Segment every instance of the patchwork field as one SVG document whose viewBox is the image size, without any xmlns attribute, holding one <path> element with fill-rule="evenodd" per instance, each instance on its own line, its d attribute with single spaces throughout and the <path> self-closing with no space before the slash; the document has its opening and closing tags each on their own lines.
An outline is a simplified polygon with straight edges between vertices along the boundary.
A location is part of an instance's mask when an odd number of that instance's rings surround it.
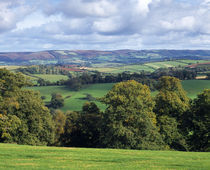
<svg viewBox="0 0 210 170">
<path fill-rule="evenodd" d="M 94 67 L 90 67 L 87 69 L 92 70 L 96 70 L 100 72 L 113 73 L 120 73 L 125 71 L 134 72 L 139 72 L 144 70 L 145 71 L 152 72 L 160 68 L 177 67 L 183 67 L 191 64 L 200 63 L 205 63 L 210 61 L 208 60 L 176 60 L 174 61 L 169 61 L 157 62 L 153 62 L 142 64 L 123 65 L 115 66 L 114 64 L 110 65 L 102 63 L 103 64 L 96 64 L 92 66 Z"/>
<path fill-rule="evenodd" d="M 189 152 L 167 151 L 156 151 L 134 150 L 112 149 L 99 149 L 77 148 L 54 147 L 36 146 L 27 146 L 11 144 L 0 144 L 0 168 L 5 170 L 10 169 L 44 169 L 42 170 L 51 169 L 92 169 L 90 170 L 99 169 L 146 169 L 187 169 L 196 170 L 200 169 L 205 170 L 210 169 L 210 153 L 208 152 L 203 153 L 199 152 Z"/>
<path fill-rule="evenodd" d="M 81 110 L 81 109 L 83 105 L 87 100 L 86 98 L 86 94 L 89 94 L 95 98 L 101 97 L 105 95 L 112 87 L 115 83 L 105 83 L 103 84 L 97 84 L 89 85 L 85 87 L 78 91 L 73 91 L 68 88 L 64 86 L 52 86 L 32 87 L 28 88 L 30 89 L 40 91 L 41 95 L 46 97 L 45 102 L 49 102 L 51 98 L 51 94 L 54 93 L 61 93 L 65 100 L 65 104 L 63 108 L 60 108 L 64 111 L 70 110 L 74 110 L 76 111 Z M 184 80 L 186 81 L 182 81 L 183 88 L 186 90 L 188 97 L 192 98 L 196 98 L 197 94 L 201 92 L 205 89 L 210 88 L 210 80 Z M 105 105 L 101 103 L 96 101 L 96 103 L 103 111 L 106 107 Z M 158 93 L 155 91 L 156 92 L 152 92 L 152 96 L 154 96 Z"/>
</svg>

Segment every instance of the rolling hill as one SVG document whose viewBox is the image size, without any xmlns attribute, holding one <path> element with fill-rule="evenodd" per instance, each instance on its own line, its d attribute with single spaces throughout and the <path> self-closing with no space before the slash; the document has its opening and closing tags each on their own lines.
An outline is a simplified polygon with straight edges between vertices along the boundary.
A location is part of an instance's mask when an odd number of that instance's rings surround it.
<svg viewBox="0 0 210 170">
<path fill-rule="evenodd" d="M 51 51 L 31 52 L 0 52 L 0 65 L 14 65 L 45 64 L 51 64 L 62 63 L 86 65 L 101 63 L 121 63 L 125 64 L 140 63 L 169 60 L 182 59 L 205 60 L 210 60 L 210 50 L 123 50 L 107 51 L 85 50 L 49 50 Z"/>
</svg>

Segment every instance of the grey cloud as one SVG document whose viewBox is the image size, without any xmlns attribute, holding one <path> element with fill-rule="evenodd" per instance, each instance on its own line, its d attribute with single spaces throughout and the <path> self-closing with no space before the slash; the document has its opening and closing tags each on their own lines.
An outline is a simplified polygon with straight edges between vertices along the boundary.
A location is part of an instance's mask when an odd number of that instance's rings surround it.
<svg viewBox="0 0 210 170">
<path fill-rule="evenodd" d="M 29 10 L 24 12 L 15 13 L 14 19 L 10 19 L 6 24 L 0 24 L 0 32 L 13 29 L 18 21 L 26 15 L 33 11 L 41 10 L 45 15 L 45 17 L 61 15 L 61 20 L 48 22 L 39 26 L 21 30 L 14 30 L 11 32 L 1 33 L 0 38 L 9 43 L 6 45 L 0 41 L 0 50 L 10 47 L 22 49 L 48 49 L 52 48 L 59 49 L 116 49 L 128 48 L 137 49 L 160 48 L 176 48 L 180 49 L 187 48 L 207 48 L 210 44 L 209 38 L 210 32 L 210 0 L 201 1 L 197 0 L 195 4 L 190 1 L 176 0 L 126 0 L 103 0 L 99 1 L 95 0 L 61 0 L 56 2 L 51 0 L 44 4 L 41 0 L 34 2 L 30 0 L 30 5 L 23 0 L 21 4 L 16 3 L 6 8 L 11 12 L 26 6 L 33 6 L 33 10 Z M 0 2 L 6 2 L 6 0 Z"/>
</svg>

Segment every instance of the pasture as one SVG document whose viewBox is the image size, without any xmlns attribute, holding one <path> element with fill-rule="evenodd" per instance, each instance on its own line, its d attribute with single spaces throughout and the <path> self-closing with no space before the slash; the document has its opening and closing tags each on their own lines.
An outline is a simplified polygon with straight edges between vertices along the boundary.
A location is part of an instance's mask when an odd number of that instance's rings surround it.
<svg viewBox="0 0 210 170">
<path fill-rule="evenodd" d="M 186 81 L 182 81 L 182 85 L 186 92 L 187 92 L 187 96 L 191 98 L 195 98 L 196 97 L 198 93 L 200 93 L 205 89 L 210 89 L 210 80 L 184 80 Z"/>
<path fill-rule="evenodd" d="M 65 102 L 64 101 L 64 105 L 65 106 L 60 109 L 64 111 L 71 110 L 80 111 L 83 105 L 87 100 L 85 95 L 90 94 L 93 98 L 98 98 L 103 96 L 111 89 L 114 84 L 115 83 L 105 83 L 101 84 L 96 84 L 84 86 L 83 88 L 78 91 L 73 91 L 68 88 L 69 87 L 63 86 L 48 86 L 34 87 L 30 87 L 27 89 L 37 90 L 35 91 L 40 91 L 41 95 L 46 97 L 45 101 L 46 103 L 50 101 L 52 92 L 53 93 L 61 93 L 64 98 Z M 183 87 L 187 93 L 187 97 L 194 98 L 198 95 L 197 94 L 201 92 L 205 89 L 210 88 L 210 80 L 186 80 L 182 82 Z M 107 107 L 105 105 L 97 101 L 93 101 L 98 105 L 98 107 L 103 110 Z M 157 93 L 157 91 L 153 92 L 152 91 L 152 96 L 155 96 Z"/>
<path fill-rule="evenodd" d="M 113 85 L 113 83 L 105 83 L 103 84 L 98 84 L 88 85 L 80 90 L 78 91 L 73 91 L 68 88 L 69 87 L 63 86 L 49 86 L 35 87 L 31 87 L 27 88 L 30 89 L 38 91 L 42 94 L 41 95 L 46 97 L 45 102 L 49 102 L 51 98 L 51 94 L 54 93 L 58 93 L 62 94 L 63 97 L 65 102 L 64 103 L 64 107 L 61 108 L 61 110 L 65 111 L 70 110 L 74 110 L 76 111 L 81 110 L 81 109 L 83 105 L 87 100 L 86 98 L 86 94 L 89 94 L 95 98 L 104 96 L 112 87 Z M 101 109 L 105 109 L 106 107 L 105 105 L 99 102 L 95 101 L 94 101 Z"/>
<path fill-rule="evenodd" d="M 51 169 L 92 169 L 90 170 L 99 169 L 155 169 L 188 169 L 195 170 L 200 169 L 205 170 L 210 169 L 210 152 L 189 152 L 167 151 L 134 150 L 112 149 L 104 149 L 82 148 L 51 147 L 41 146 L 33 146 L 9 144 L 0 144 L 0 168 L 5 170 L 10 169 L 44 169 L 42 170 Z"/>
</svg>

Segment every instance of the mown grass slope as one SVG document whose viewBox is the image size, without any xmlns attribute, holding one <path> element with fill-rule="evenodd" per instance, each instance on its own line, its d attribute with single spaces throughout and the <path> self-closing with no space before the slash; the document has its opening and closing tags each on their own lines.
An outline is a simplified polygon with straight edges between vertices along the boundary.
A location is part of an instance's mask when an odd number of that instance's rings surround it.
<svg viewBox="0 0 210 170">
<path fill-rule="evenodd" d="M 75 148 L 34 146 L 27 146 L 11 144 L 0 144 L 0 168 L 5 170 L 10 169 L 44 169 L 42 170 L 51 169 L 94 169 L 114 169 L 112 170 L 121 169 L 177 169 L 187 169 L 196 170 L 201 169 L 206 170 L 210 169 L 210 152 L 203 153 L 199 152 L 189 152 L 167 151 L 124 150 L 116 149 L 101 149 Z"/>
</svg>

